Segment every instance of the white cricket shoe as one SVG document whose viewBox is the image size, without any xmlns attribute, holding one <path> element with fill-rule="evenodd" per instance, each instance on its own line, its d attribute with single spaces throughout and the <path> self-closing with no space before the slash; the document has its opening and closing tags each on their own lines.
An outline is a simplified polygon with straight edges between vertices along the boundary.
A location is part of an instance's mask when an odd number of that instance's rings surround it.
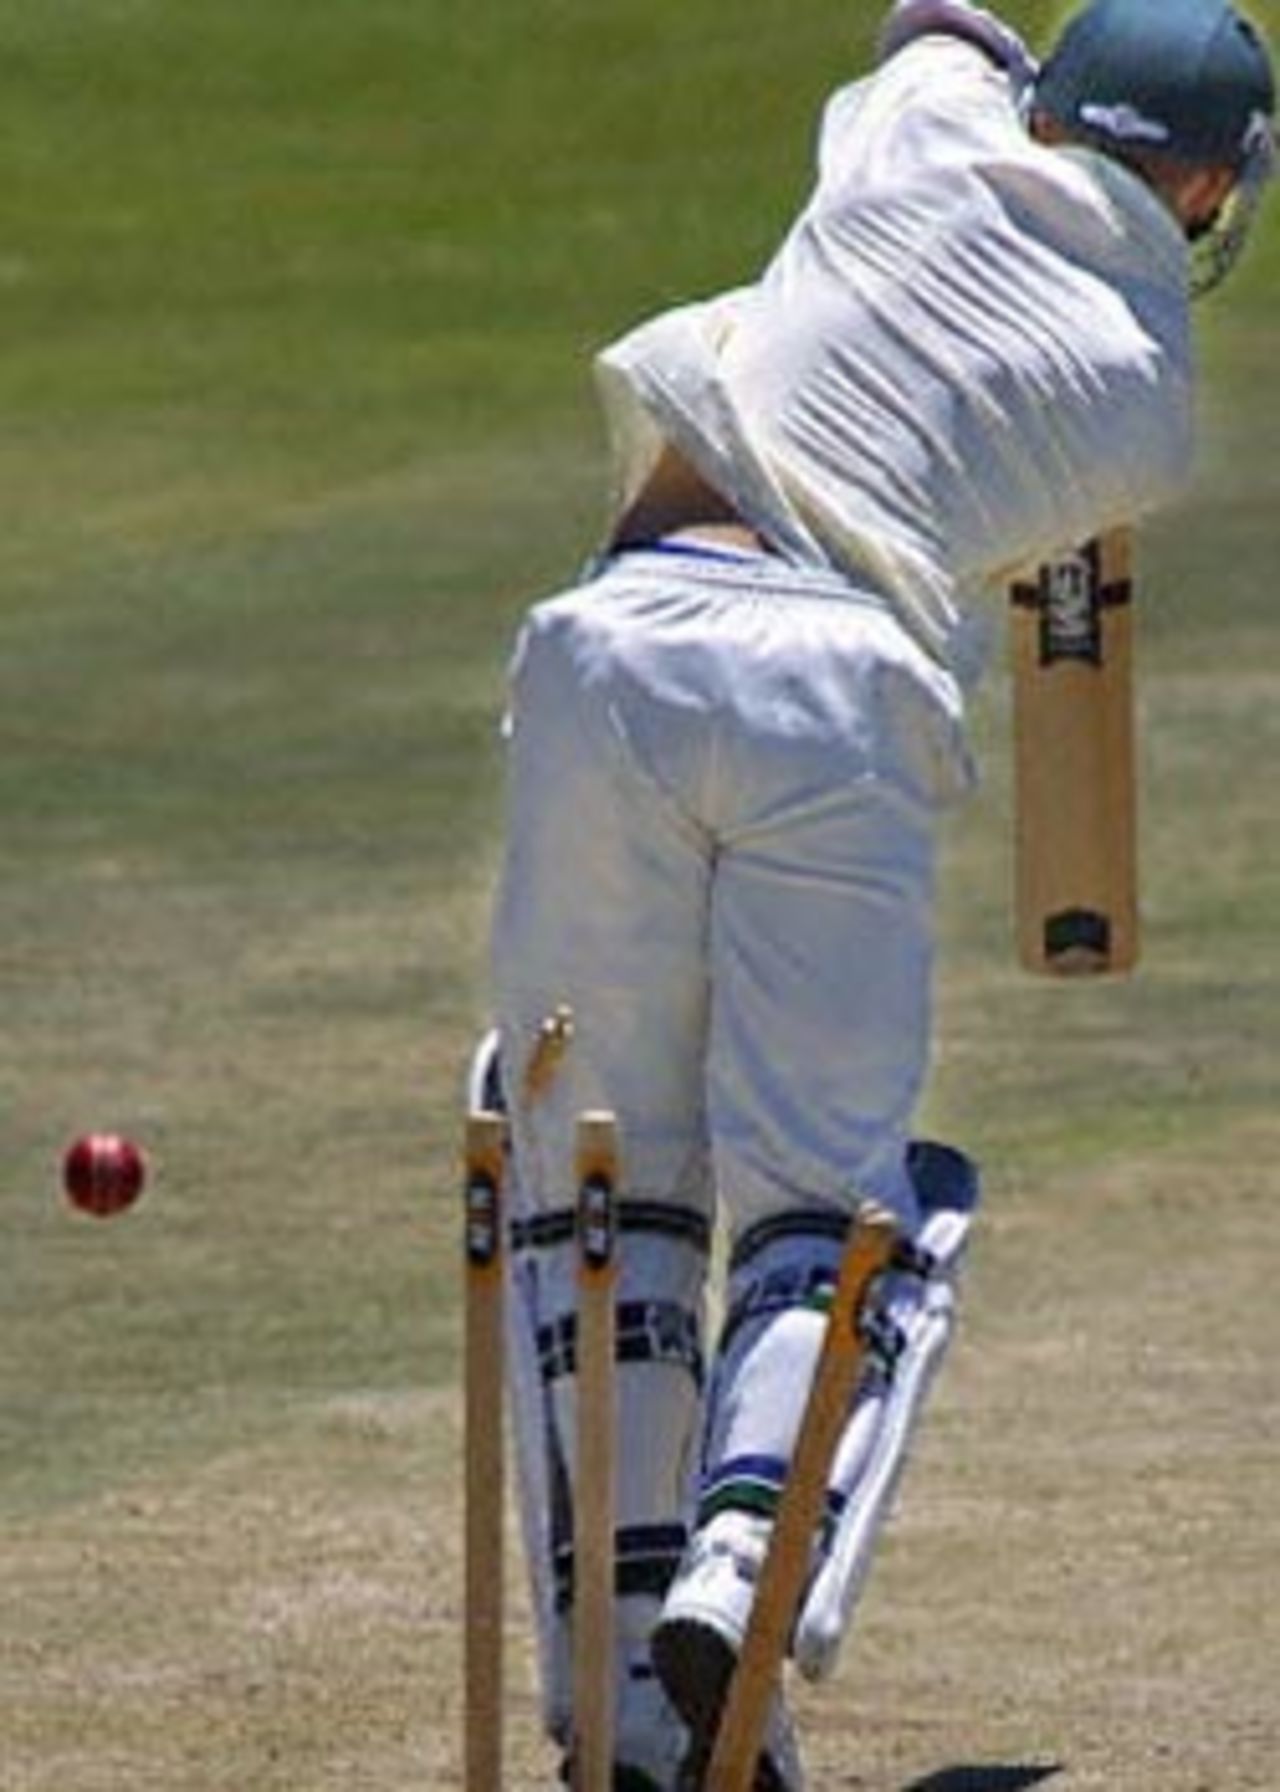
<svg viewBox="0 0 1280 1792">
<path fill-rule="evenodd" d="M 615 1785 L 620 1791 L 630 1783 L 640 1792 L 647 1778 L 658 1792 L 669 1792 L 676 1786 L 679 1767 L 687 1751 L 688 1738 L 685 1726 L 652 1668 L 646 1660 L 642 1674 L 633 1666 L 618 1704 L 615 1739 Z M 625 1775 L 629 1772 L 637 1776 L 629 1783 Z"/>
<path fill-rule="evenodd" d="M 670 1699 L 690 1730 L 690 1747 L 678 1786 L 696 1792 L 707 1764 L 731 1678 L 743 1641 L 771 1530 L 768 1520 L 732 1512 L 719 1515 L 693 1537 L 666 1599 L 651 1645 L 654 1664 Z M 803 1792 L 804 1774 L 791 1722 L 780 1694 L 773 1700 L 754 1792 Z"/>
<path fill-rule="evenodd" d="M 688 1733 L 647 1660 L 642 1666 L 633 1663 L 619 1692 L 614 1734 L 613 1792 L 677 1792 L 680 1771 L 688 1750 Z M 572 1755 L 567 1755 L 561 1767 L 561 1785 L 573 1784 Z"/>
</svg>

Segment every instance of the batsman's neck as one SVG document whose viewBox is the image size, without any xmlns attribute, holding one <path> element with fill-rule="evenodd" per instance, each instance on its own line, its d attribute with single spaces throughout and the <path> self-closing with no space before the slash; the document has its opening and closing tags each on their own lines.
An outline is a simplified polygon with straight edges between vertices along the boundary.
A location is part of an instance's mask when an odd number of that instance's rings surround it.
<svg viewBox="0 0 1280 1792">
<path fill-rule="evenodd" d="M 1132 154 L 1112 156 L 1150 187 L 1174 215 L 1188 238 L 1193 240 L 1211 227 L 1235 185 L 1236 173 L 1229 165 L 1189 163 L 1169 156 L 1135 150 Z M 1076 136 L 1044 112 L 1033 112 L 1030 125 L 1032 138 L 1049 147 L 1083 147 L 1098 150 L 1098 146 Z"/>
</svg>

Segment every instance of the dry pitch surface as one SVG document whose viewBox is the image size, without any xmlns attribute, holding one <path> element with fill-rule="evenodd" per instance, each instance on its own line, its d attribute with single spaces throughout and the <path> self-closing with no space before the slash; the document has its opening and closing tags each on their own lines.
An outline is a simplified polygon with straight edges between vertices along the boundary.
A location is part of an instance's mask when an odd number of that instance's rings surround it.
<svg viewBox="0 0 1280 1792">
<path fill-rule="evenodd" d="M 1277 1309 L 1257 1240 L 1276 1198 L 1278 1129 L 1243 1137 L 1228 1189 L 1216 1161 L 1133 1159 L 1099 1174 L 1000 1188 L 972 1269 L 969 1320 L 856 1633 L 834 1683 L 798 1699 L 816 1787 L 883 1792 L 1005 1792 L 1039 1783 L 1130 1792 L 1274 1789 L 1280 1730 L 1273 1690 L 1280 1635 L 1274 1598 Z M 307 1791 L 458 1786 L 459 1715 L 458 1400 L 447 1392 L 339 1397 L 296 1406 L 282 1435 L 226 1452 L 194 1472 L 137 1475 L 97 1497 L 8 1527 L 0 1554 L 5 1593 L 2 1784 L 13 1792 Z M 511 1786 L 547 1787 L 551 1764 L 536 1735 L 527 1626 L 514 1600 L 509 1638 Z"/>
</svg>

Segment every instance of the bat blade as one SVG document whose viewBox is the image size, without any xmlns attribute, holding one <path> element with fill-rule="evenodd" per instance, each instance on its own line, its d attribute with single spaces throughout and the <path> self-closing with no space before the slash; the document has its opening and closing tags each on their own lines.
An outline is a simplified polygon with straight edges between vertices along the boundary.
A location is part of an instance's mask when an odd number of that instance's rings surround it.
<svg viewBox="0 0 1280 1792">
<path fill-rule="evenodd" d="M 1114 529 L 1011 585 L 1014 717 L 1016 911 L 1019 961 L 1032 973 L 1068 977 L 1126 973 L 1137 963 L 1139 940 L 1134 723 L 1132 536 L 1128 529 Z"/>
</svg>

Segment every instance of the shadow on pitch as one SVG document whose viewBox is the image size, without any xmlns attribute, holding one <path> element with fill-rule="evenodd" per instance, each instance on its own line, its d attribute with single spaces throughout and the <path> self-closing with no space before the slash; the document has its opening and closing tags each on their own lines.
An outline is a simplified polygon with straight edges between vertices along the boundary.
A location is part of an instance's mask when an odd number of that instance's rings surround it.
<svg viewBox="0 0 1280 1792">
<path fill-rule="evenodd" d="M 954 1766 L 929 1775 L 903 1788 L 903 1792 L 1024 1792 L 1061 1772 L 1061 1766 L 1057 1763 L 1048 1765 L 981 1764 Z"/>
</svg>

